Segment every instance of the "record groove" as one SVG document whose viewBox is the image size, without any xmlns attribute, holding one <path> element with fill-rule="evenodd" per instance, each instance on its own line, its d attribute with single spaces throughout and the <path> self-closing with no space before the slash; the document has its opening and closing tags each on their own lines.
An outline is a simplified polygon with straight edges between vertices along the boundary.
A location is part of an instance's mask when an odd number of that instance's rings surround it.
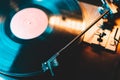
<svg viewBox="0 0 120 80">
<path fill-rule="evenodd" d="M 76 0 L 50 0 L 52 1 L 44 0 L 40 0 L 42 1 L 36 0 L 10 0 L 9 3 L 5 4 L 6 6 L 9 10 L 5 11 L 4 6 L 0 6 L 0 11 L 2 11 L 4 12 L 0 14 L 7 13 L 4 15 L 5 19 L 0 24 L 0 45 L 1 43 L 0 50 L 0 72 L 7 75 L 14 76 L 29 76 L 37 74 L 41 72 L 41 64 L 48 59 L 54 54 L 58 51 L 73 39 L 76 35 L 71 34 L 63 30 L 58 30 L 48 24 L 47 28 L 42 35 L 33 39 L 25 40 L 17 37 L 11 32 L 10 27 L 10 22 L 14 15 L 18 12 L 24 9 L 29 8 L 35 8 L 43 10 L 48 16 L 48 18 L 52 15 L 62 15 L 63 12 L 61 11 L 66 10 L 64 11 L 79 13 L 81 17 L 82 15 L 82 14 L 79 6 Z M 33 16 L 34 18 L 34 15 Z"/>
</svg>

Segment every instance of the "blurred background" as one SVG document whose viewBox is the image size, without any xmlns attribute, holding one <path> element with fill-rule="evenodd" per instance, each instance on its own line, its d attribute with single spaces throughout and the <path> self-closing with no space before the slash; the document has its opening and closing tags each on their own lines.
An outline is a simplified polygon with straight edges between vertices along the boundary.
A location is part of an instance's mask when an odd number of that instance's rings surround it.
<svg viewBox="0 0 120 80">
<path fill-rule="evenodd" d="M 119 11 L 120 6 L 118 5 L 114 8 L 110 5 L 113 4 L 113 0 L 111 2 L 108 0 L 78 0 L 79 7 L 81 8 L 82 15 L 78 16 L 80 14 L 72 14 L 66 13 L 66 15 L 62 16 L 54 16 L 50 17 L 49 22 L 50 25 L 55 27 L 55 29 L 65 30 L 67 32 L 73 35 L 78 35 L 84 31 L 86 29 L 100 16 L 101 16 L 101 11 L 105 9 L 106 11 L 107 9 L 107 8 L 103 6 L 109 6 L 109 10 L 113 11 L 112 12 L 112 13 L 105 15 L 108 17 L 101 18 L 96 24 L 92 26 L 92 28 L 87 31 L 77 42 L 68 48 L 64 51 L 62 53 L 57 59 L 59 66 L 54 68 L 53 67 L 54 76 L 51 75 L 49 70 L 44 73 L 29 77 L 13 77 L 6 75 L 1 74 L 0 76 L 0 80 L 120 80 L 120 41 L 119 43 L 120 37 L 120 28 L 119 21 L 120 17 L 118 16 L 116 19 L 116 15 L 119 15 L 120 14 Z M 9 12 L 9 9 L 5 8 L 4 9 L 6 12 L 2 14 L 5 14 Z M 2 15 L 1 17 L 1 22 L 3 18 L 4 19 Z M 0 5 L 0 7 L 3 6 L 5 7 L 5 5 Z M 110 18 L 111 16 L 115 16 L 115 19 L 114 17 Z M 14 7 L 18 6 L 16 5 L 12 6 Z M 117 3 L 120 2 L 119 0 L 118 1 Z M 105 4 L 102 2 L 106 2 Z M 3 2 L 6 3 L 7 1 Z"/>
</svg>

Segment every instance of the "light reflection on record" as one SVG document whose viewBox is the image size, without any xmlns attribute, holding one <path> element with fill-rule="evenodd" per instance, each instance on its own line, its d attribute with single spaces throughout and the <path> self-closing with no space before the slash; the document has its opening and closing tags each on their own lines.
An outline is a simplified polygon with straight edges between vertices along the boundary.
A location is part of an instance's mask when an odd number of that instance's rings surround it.
<svg viewBox="0 0 120 80">
<path fill-rule="evenodd" d="M 16 13 L 24 9 L 31 8 L 36 8 L 42 10 L 47 14 L 50 23 L 50 17 L 55 15 L 56 16 L 60 15 L 61 16 L 66 14 L 62 11 L 66 11 L 72 13 L 79 14 L 80 17 L 78 21 L 80 20 L 80 24 L 79 22 L 78 25 L 78 26 L 82 25 L 82 15 L 80 7 L 78 4 L 79 3 L 75 0 L 50 0 L 52 1 L 44 0 L 11 0 L 8 5 L 10 6 L 7 12 L 4 12 L 4 10 L 0 8 L 2 10 L 3 10 L 3 13 L 6 13 L 4 16 L 5 18 L 6 19 L 2 21 L 0 25 L 0 45 L 1 43 L 0 50 L 0 71 L 1 73 L 13 76 L 29 76 L 34 75 L 40 73 L 41 69 L 41 64 L 48 59 L 54 54 L 71 41 L 80 31 L 73 27 L 74 25 L 72 23 L 72 30 L 77 31 L 78 31 L 77 34 L 71 33 L 70 30 L 71 28 L 68 28 L 65 26 L 61 28 L 58 26 L 54 27 L 56 26 L 53 24 L 52 25 L 49 23 L 45 31 L 39 36 L 35 38 L 31 39 L 23 39 L 16 37 L 16 35 L 12 33 L 12 32 L 10 29 L 10 24 L 11 20 Z M 67 16 L 68 19 L 71 16 Z M 35 16 L 33 15 L 32 15 L 33 17 Z M 67 25 L 69 26 L 68 23 Z"/>
</svg>

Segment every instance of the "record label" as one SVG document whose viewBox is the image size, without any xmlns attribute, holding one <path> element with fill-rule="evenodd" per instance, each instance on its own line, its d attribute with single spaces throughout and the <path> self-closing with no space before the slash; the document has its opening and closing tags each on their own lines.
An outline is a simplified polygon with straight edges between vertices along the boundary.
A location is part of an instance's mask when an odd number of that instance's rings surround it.
<svg viewBox="0 0 120 80">
<path fill-rule="evenodd" d="M 48 23 L 48 18 L 46 14 L 46 13 L 39 9 L 35 8 L 28 8 L 24 9 L 16 13 L 13 17 L 10 24 L 10 28 L 13 34 L 17 37 L 23 39 L 31 39 L 35 38 L 39 36 L 44 32 L 47 27 Z"/>
</svg>

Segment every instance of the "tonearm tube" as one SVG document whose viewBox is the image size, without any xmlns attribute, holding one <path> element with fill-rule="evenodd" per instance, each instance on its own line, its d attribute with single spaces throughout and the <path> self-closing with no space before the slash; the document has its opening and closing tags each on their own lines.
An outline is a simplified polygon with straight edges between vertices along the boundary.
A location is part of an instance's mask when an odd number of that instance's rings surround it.
<svg viewBox="0 0 120 80">
<path fill-rule="evenodd" d="M 42 71 L 44 72 L 48 70 L 50 70 L 51 75 L 54 76 L 54 72 L 53 72 L 52 68 L 58 66 L 58 63 L 56 59 L 62 52 L 70 46 L 81 38 L 88 30 L 102 18 L 110 12 L 110 10 L 107 10 L 101 15 L 92 23 L 82 32 L 78 35 L 71 41 L 65 46 L 61 49 L 49 59 L 43 63 L 42 64 Z"/>
</svg>

